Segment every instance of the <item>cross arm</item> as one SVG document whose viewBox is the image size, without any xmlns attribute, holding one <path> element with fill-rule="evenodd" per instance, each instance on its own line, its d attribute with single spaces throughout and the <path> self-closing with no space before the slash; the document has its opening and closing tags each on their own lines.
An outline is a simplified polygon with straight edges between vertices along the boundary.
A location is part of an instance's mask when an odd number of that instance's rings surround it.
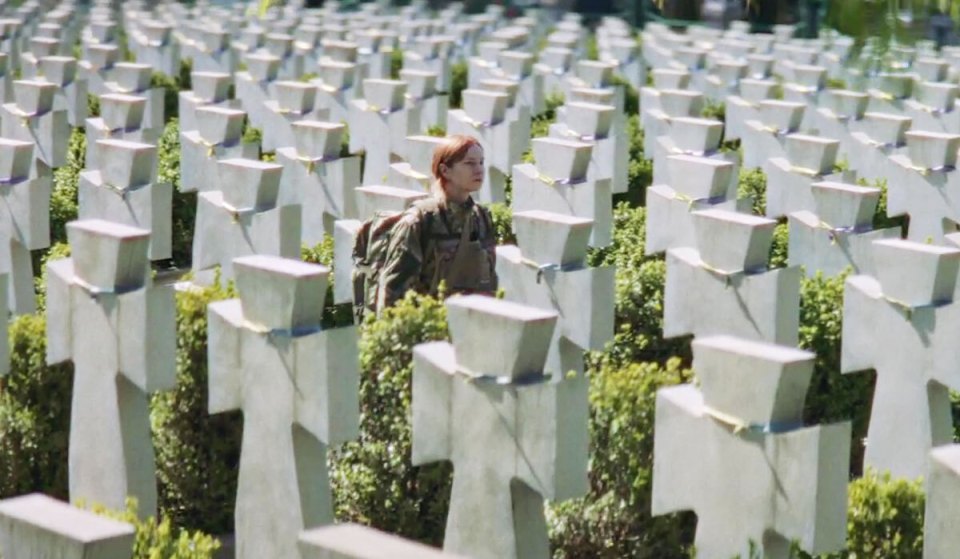
<svg viewBox="0 0 960 559">
<path fill-rule="evenodd" d="M 46 362 L 50 365 L 63 362 L 72 358 L 72 280 L 74 276 L 73 263 L 70 258 L 47 262 L 46 292 L 47 305 L 46 328 L 47 345 L 46 350 Z M 5 304 L 6 297 L 2 297 Z"/>
<path fill-rule="evenodd" d="M 176 326 L 174 293 L 170 288 L 148 287 L 118 296 L 118 330 L 120 334 L 117 339 L 120 369 L 124 375 L 143 391 L 148 392 L 172 389 L 176 383 Z"/>
<path fill-rule="evenodd" d="M 518 477 L 546 498 L 560 501 L 584 495 L 588 489 L 588 452 L 589 432 L 588 381 L 584 375 L 576 375 L 565 378 L 548 380 L 538 385 L 521 386 L 517 389 L 518 403 L 517 431 L 518 447 L 516 471 Z"/>
<path fill-rule="evenodd" d="M 688 510 L 696 511 L 703 488 L 702 478 L 703 472 L 701 449 L 706 436 L 703 396 L 695 386 L 687 384 L 679 386 L 660 389 L 657 393 L 655 423 L 653 479 L 651 510 L 653 516 Z"/>
<path fill-rule="evenodd" d="M 802 549 L 814 555 L 842 550 L 846 542 L 847 484 L 849 467 L 851 426 L 850 421 L 796 430 L 767 438 L 766 452 L 776 479 L 774 530 L 789 541 L 797 540 Z"/>
<path fill-rule="evenodd" d="M 545 274 L 545 279 L 558 303 L 558 310 L 563 318 L 558 324 L 561 334 L 585 350 L 599 350 L 614 337 L 614 317 L 615 267 L 611 266 L 601 267 Z"/>
<path fill-rule="evenodd" d="M 452 345 L 445 342 L 433 342 L 418 345 L 414 348 L 413 357 L 414 364 L 412 394 L 413 421 L 412 461 L 415 466 L 452 458 L 453 382 L 466 382 L 466 380 L 457 378 L 455 353 Z"/>
<path fill-rule="evenodd" d="M 252 217 L 251 230 L 248 238 L 252 240 L 252 253 L 272 255 L 293 259 L 299 259 L 301 247 L 301 205 L 282 205 L 267 211 L 259 212 Z"/>
<path fill-rule="evenodd" d="M 848 278 L 845 283 L 843 312 L 841 359 L 841 372 L 848 373 L 869 369 L 875 366 L 874 359 L 878 342 L 875 333 L 878 327 L 876 307 L 884 303 L 879 282 L 872 277 L 864 276 L 853 276 Z"/>
<path fill-rule="evenodd" d="M 231 299 L 212 303 L 208 307 L 208 389 L 209 393 L 208 408 L 209 413 L 217 413 L 239 409 L 242 405 L 242 385 L 243 379 L 241 357 L 241 350 L 243 338 L 244 322 L 240 299 Z"/>
<path fill-rule="evenodd" d="M 356 438 L 359 433 L 359 370 L 356 326 L 349 326 L 319 332 L 296 339 L 295 391 L 295 421 L 327 445 L 339 444 Z"/>
</svg>

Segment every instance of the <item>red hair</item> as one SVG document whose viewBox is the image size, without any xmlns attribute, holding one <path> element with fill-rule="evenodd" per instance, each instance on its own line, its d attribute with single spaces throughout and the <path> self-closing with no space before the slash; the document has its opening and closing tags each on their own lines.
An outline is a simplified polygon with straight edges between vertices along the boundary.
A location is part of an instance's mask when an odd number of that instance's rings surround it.
<svg viewBox="0 0 960 559">
<path fill-rule="evenodd" d="M 446 185 L 440 169 L 441 165 L 449 167 L 465 158 L 468 151 L 475 146 L 483 148 L 480 143 L 476 138 L 465 135 L 453 135 L 446 138 L 445 142 L 439 145 L 434 149 L 431 170 L 434 177 L 437 181 L 437 185 L 441 188 Z"/>
</svg>

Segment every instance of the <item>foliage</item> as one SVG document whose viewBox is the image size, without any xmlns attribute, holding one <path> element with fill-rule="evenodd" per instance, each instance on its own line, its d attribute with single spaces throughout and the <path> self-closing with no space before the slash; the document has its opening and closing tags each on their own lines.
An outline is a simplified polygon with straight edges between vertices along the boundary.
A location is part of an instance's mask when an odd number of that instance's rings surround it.
<svg viewBox="0 0 960 559">
<path fill-rule="evenodd" d="M 178 90 L 190 90 L 192 87 L 192 59 L 188 58 L 183 58 L 180 62 L 179 74 L 177 77 Z"/>
<path fill-rule="evenodd" d="M 262 143 L 262 130 L 252 125 L 249 118 L 245 119 L 241 140 L 245 144 L 257 143 L 258 145 Z"/>
<path fill-rule="evenodd" d="M 643 148 L 644 132 L 640 125 L 640 119 L 638 114 L 631 114 L 627 119 L 627 131 L 629 156 L 628 165 L 628 189 L 626 193 L 614 195 L 614 204 L 624 202 L 632 206 L 641 206 L 645 204 L 646 189 L 652 184 L 652 159 L 647 158 Z"/>
<path fill-rule="evenodd" d="M 334 276 L 332 269 L 334 262 L 334 238 L 328 234 L 321 242 L 311 247 L 304 244 L 301 248 L 301 260 L 311 263 L 320 264 L 331 268 L 331 272 L 328 277 L 328 284 L 323 316 L 323 328 L 330 328 L 353 325 L 353 313 L 352 304 L 335 305 L 333 300 Z"/>
<path fill-rule="evenodd" d="M 433 125 L 428 127 L 425 133 L 429 136 L 436 137 L 446 137 L 446 129 L 439 125 Z"/>
<path fill-rule="evenodd" d="M 788 226 L 786 222 L 781 222 L 775 226 L 770 250 L 769 263 L 769 268 L 775 268 L 786 267 L 788 260 L 788 254 L 789 232 Z"/>
<path fill-rule="evenodd" d="M 496 235 L 498 245 L 516 244 L 516 238 L 512 222 L 512 210 L 510 206 L 500 203 L 490 204 L 488 208 L 490 211 Z"/>
<path fill-rule="evenodd" d="M 752 200 L 752 212 L 756 215 L 765 215 L 766 203 L 766 188 L 767 176 L 761 168 L 748 169 L 744 167 L 740 169 L 737 197 L 740 199 L 748 198 Z"/>
<path fill-rule="evenodd" d="M 725 123 L 725 102 L 716 102 L 711 100 L 707 100 L 702 111 L 702 117 L 706 119 L 718 120 Z"/>
<path fill-rule="evenodd" d="M 135 530 L 135 535 L 132 559 L 213 559 L 215 553 L 220 547 L 220 542 L 214 538 L 198 531 L 194 532 L 174 528 L 168 517 L 158 522 L 153 516 L 141 521 L 136 514 L 137 504 L 136 499 L 128 498 L 126 511 L 121 512 L 108 510 L 96 504 L 90 510 L 101 515 L 133 525 Z"/>
<path fill-rule="evenodd" d="M 168 121 L 158 142 L 158 181 L 170 183 L 173 187 L 172 210 L 172 261 L 177 267 L 188 268 L 192 260 L 192 243 L 196 217 L 197 193 L 182 192 L 180 169 L 180 135 L 178 118 L 173 118 Z"/>
<path fill-rule="evenodd" d="M 50 204 L 50 219 L 51 243 L 66 242 L 66 223 L 77 219 L 78 213 L 79 174 L 85 168 L 86 146 L 86 136 L 82 128 L 77 127 L 72 129 L 68 142 L 67 157 L 67 164 L 54 170 L 53 177 L 53 185 Z"/>
<path fill-rule="evenodd" d="M 9 323 L 10 372 L 0 380 L 0 497 L 5 498 L 40 490 L 61 499 L 66 499 L 68 494 L 67 452 L 69 437 L 73 369 L 72 364 L 46 365 L 46 320 L 43 314 L 18 315 Z"/>
<path fill-rule="evenodd" d="M 451 78 L 449 96 L 450 94 L 450 108 L 462 108 L 462 91 L 467 88 L 468 82 L 468 65 L 466 61 L 461 61 L 451 65 Z"/>
<path fill-rule="evenodd" d="M 390 60 L 390 79 L 396 80 L 400 79 L 400 72 L 403 67 L 403 51 L 399 48 L 395 48 L 391 51 Z"/>
<path fill-rule="evenodd" d="M 828 89 L 834 89 L 843 90 L 847 89 L 846 81 L 841 78 L 830 78 L 828 77 L 824 86 Z"/>
<path fill-rule="evenodd" d="M 627 115 L 639 115 L 639 92 L 631 83 L 622 76 L 615 73 L 611 80 L 611 85 L 616 86 L 621 86 L 624 91 L 624 113 Z"/>
<path fill-rule="evenodd" d="M 852 420 L 851 457 L 851 473 L 857 475 L 861 472 L 864 448 L 861 442 L 866 436 L 873 395 L 873 374 L 862 373 L 849 375 L 840 373 L 843 301 L 844 283 L 848 273 L 833 277 L 824 277 L 819 271 L 816 276 L 801 280 L 799 346 L 816 354 L 814 371 L 805 404 L 804 417 L 805 423 L 810 425 Z"/>
<path fill-rule="evenodd" d="M 665 363 L 668 358 L 675 356 L 689 357 L 689 347 L 686 339 L 664 340 L 663 335 L 663 303 L 666 267 L 662 256 L 648 256 L 644 254 L 646 208 L 633 208 L 621 202 L 615 209 L 612 245 L 590 252 L 587 263 L 592 266 L 616 266 L 615 303 L 615 339 L 605 352 L 593 357 L 604 361 L 621 364 L 646 361 Z"/>
<path fill-rule="evenodd" d="M 862 178 L 858 180 L 858 184 L 862 186 L 872 186 L 881 190 L 879 201 L 875 210 L 872 223 L 874 229 L 880 229 L 894 227 L 899 227 L 901 230 L 901 236 L 906 231 L 909 224 L 909 216 L 905 215 L 895 216 L 888 216 L 887 212 L 888 188 L 887 180 L 883 178 L 875 180 L 872 184 Z"/>
<path fill-rule="evenodd" d="M 922 480 L 912 480 L 892 479 L 888 472 L 882 475 L 869 470 L 864 477 L 854 480 L 848 487 L 847 546 L 845 552 L 818 556 L 819 559 L 833 559 L 882 557 L 886 559 L 920 559 L 923 555 L 923 539 L 925 496 Z M 808 554 L 800 553 L 800 557 L 809 558 Z"/>
<path fill-rule="evenodd" d="M 88 117 L 91 118 L 100 117 L 100 100 L 99 96 L 92 94 L 88 94 L 87 99 L 87 105 Z"/>
<path fill-rule="evenodd" d="M 151 76 L 150 88 L 162 88 L 164 91 L 164 114 L 166 119 L 175 118 L 179 116 L 179 95 L 180 89 L 177 79 L 168 75 L 158 71 L 154 71 Z"/>
<path fill-rule="evenodd" d="M 691 381 L 690 371 L 682 368 L 680 359 L 674 358 L 661 365 L 650 363 L 634 363 L 621 368 L 606 365 L 590 376 L 590 454 L 589 493 L 585 498 L 550 506 L 548 518 L 555 559 L 588 557 L 610 559 L 623 557 L 674 558 L 688 557 L 694 526 L 692 514 L 651 517 L 651 502 L 654 430 L 657 389 Z"/>
<path fill-rule="evenodd" d="M 411 396 L 412 350 L 417 343 L 447 338 L 446 311 L 441 301 L 411 292 L 393 307 L 385 309 L 380 320 L 369 319 L 363 324 L 360 342 L 361 386 L 360 439 L 333 451 L 331 477 L 338 520 L 364 523 L 403 536 L 438 545 L 442 541 L 448 505 L 452 467 L 445 463 L 414 467 L 411 463 Z"/>
<path fill-rule="evenodd" d="M 209 303 L 235 296 L 231 288 L 211 287 L 176 293 L 177 317 L 177 385 L 174 390 L 153 395 L 151 406 L 151 420 L 156 456 L 161 516 L 170 519 L 175 526 L 187 526 L 215 534 L 232 532 L 240 448 L 243 423 L 241 413 L 234 412 L 212 415 L 207 412 L 208 387 L 207 382 L 207 307 Z"/>
</svg>

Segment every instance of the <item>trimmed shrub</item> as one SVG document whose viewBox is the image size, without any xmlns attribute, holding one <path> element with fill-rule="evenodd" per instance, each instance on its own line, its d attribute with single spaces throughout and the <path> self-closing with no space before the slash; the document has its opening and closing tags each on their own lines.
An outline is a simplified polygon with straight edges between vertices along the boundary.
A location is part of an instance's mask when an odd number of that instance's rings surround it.
<svg viewBox="0 0 960 559">
<path fill-rule="evenodd" d="M 197 194 L 181 192 L 180 157 L 181 149 L 179 123 L 177 117 L 168 121 L 158 143 L 158 181 L 171 183 L 173 187 L 172 212 L 172 249 L 171 254 L 174 265 L 181 268 L 189 268 L 192 261 L 192 244 L 196 218 Z"/>
<path fill-rule="evenodd" d="M 94 513 L 134 525 L 135 535 L 132 559 L 213 559 L 215 553 L 220 547 L 220 541 L 198 531 L 195 532 L 174 528 L 167 517 L 158 522 L 153 516 L 141 521 L 136 515 L 137 504 L 135 499 L 128 497 L 126 510 L 121 512 L 108 510 L 98 504 L 90 508 Z"/>
<path fill-rule="evenodd" d="M 438 545 L 442 542 L 448 506 L 452 467 L 447 462 L 417 467 L 411 465 L 412 436 L 410 420 L 411 408 L 412 348 L 419 343 L 447 338 L 446 313 L 442 301 L 411 292 L 393 307 L 386 309 L 379 320 L 368 319 L 363 325 L 360 343 L 361 381 L 361 430 L 360 439 L 333 450 L 331 477 L 338 520 L 359 522 L 406 537 Z"/>
<path fill-rule="evenodd" d="M 177 385 L 174 390 L 154 395 L 151 402 L 151 419 L 156 455 L 161 517 L 170 519 L 174 526 L 185 526 L 215 534 L 233 532 L 238 466 L 243 423 L 241 412 L 210 415 L 207 411 L 208 388 L 207 381 L 207 304 L 234 296 L 231 289 L 211 288 L 195 291 L 178 291 L 176 295 L 177 313 Z"/>
<path fill-rule="evenodd" d="M 468 80 L 468 65 L 466 61 L 463 61 L 452 64 L 451 69 L 451 79 L 449 95 L 450 95 L 450 108 L 462 108 L 462 91 L 467 88 Z"/>
<path fill-rule="evenodd" d="M 67 463 L 73 372 L 72 362 L 48 367 L 46 363 L 46 320 L 43 314 L 16 316 L 9 325 L 10 360 L 10 373 L 0 379 L 0 496 L 5 498 L 37 491 L 41 491 L 63 500 L 68 498 L 68 474 Z"/>
<path fill-rule="evenodd" d="M 50 204 L 50 217 L 51 243 L 66 242 L 66 223 L 77 219 L 78 213 L 78 196 L 79 174 L 85 168 L 86 145 L 86 137 L 83 129 L 78 127 L 72 129 L 68 142 L 67 157 L 67 164 L 54 170 L 53 177 L 53 185 Z"/>
<path fill-rule="evenodd" d="M 612 265 L 616 267 L 615 306 L 615 337 L 611 346 L 603 354 L 595 354 L 593 358 L 624 365 L 635 362 L 655 362 L 664 363 L 672 356 L 689 357 L 689 344 L 686 338 L 664 340 L 663 335 L 663 300 L 666 268 L 663 256 L 644 256 L 646 209 L 631 207 L 622 202 L 615 208 L 613 241 L 610 246 L 590 252 L 587 263 L 592 266 Z"/>
<path fill-rule="evenodd" d="M 512 227 L 512 216 L 513 212 L 511 207 L 505 204 L 499 203 L 493 203 L 488 206 L 496 233 L 497 245 L 505 245 L 509 244 L 514 245 L 517 243 L 515 233 Z"/>
<path fill-rule="evenodd" d="M 859 475 L 862 471 L 864 448 L 862 441 L 866 435 L 873 397 L 874 375 L 863 372 L 849 375 L 840 373 L 842 321 L 844 284 L 847 273 L 834 277 L 825 277 L 819 273 L 814 277 L 801 280 L 799 346 L 816 354 L 814 373 L 805 403 L 804 422 L 810 425 L 852 420 L 851 453 L 851 475 Z"/>
<path fill-rule="evenodd" d="M 850 483 L 848 490 L 847 549 L 842 553 L 818 555 L 818 559 L 870 558 L 899 559 L 920 559 L 923 555 L 923 539 L 925 496 L 922 480 L 891 479 L 889 474 L 880 475 L 870 470 L 865 476 Z M 798 556 L 805 559 L 811 556 L 799 551 Z"/>
<path fill-rule="evenodd" d="M 590 488 L 588 497 L 573 501 L 550 505 L 548 519 L 554 556 L 558 559 L 587 557 L 611 559 L 625 557 L 688 558 L 693 537 L 693 515 L 689 513 L 650 517 L 651 504 L 654 428 L 657 389 L 691 381 L 690 371 L 682 368 L 680 359 L 672 358 L 663 366 L 652 363 L 634 363 L 622 368 L 604 366 L 590 376 Z"/>
<path fill-rule="evenodd" d="M 748 169 L 746 168 L 740 168 L 739 181 L 737 195 L 738 198 L 750 198 L 753 204 L 752 211 L 755 215 L 765 216 L 766 200 L 766 185 L 767 177 L 761 168 Z"/>
</svg>

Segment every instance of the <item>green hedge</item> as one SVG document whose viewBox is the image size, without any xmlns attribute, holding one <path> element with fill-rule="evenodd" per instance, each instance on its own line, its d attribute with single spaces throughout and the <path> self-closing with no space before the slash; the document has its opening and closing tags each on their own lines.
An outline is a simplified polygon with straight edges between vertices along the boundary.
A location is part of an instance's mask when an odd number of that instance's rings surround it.
<svg viewBox="0 0 960 559">
<path fill-rule="evenodd" d="M 161 516 L 171 519 L 173 524 L 216 534 L 233 532 L 233 516 L 243 421 L 240 411 L 211 415 L 207 413 L 207 304 L 234 296 L 230 289 L 211 287 L 196 291 L 178 291 L 176 295 L 177 316 L 177 385 L 174 390 L 154 395 L 151 402 L 151 418 L 156 454 Z"/>
</svg>

